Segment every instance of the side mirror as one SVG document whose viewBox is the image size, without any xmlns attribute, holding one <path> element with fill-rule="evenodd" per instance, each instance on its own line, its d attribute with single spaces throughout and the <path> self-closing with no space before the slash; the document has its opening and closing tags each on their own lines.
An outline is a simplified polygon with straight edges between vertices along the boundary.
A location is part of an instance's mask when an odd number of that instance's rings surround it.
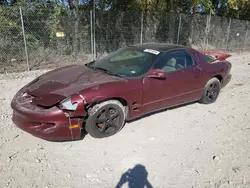
<svg viewBox="0 0 250 188">
<path fill-rule="evenodd" d="M 163 71 L 159 69 L 154 69 L 156 70 L 151 70 L 148 75 L 147 77 L 149 78 L 162 79 L 166 79 L 166 73 Z"/>
</svg>

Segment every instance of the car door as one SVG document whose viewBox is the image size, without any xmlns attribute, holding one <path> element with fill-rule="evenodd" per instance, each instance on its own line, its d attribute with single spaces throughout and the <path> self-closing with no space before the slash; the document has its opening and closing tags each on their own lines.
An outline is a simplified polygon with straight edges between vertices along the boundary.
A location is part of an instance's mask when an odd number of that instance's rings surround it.
<svg viewBox="0 0 250 188">
<path fill-rule="evenodd" d="M 201 67 L 199 65 L 192 56 L 187 50 L 183 49 L 184 50 L 178 50 L 171 52 L 171 55 L 177 60 L 176 62 L 176 66 L 178 70 L 180 70 L 181 83 L 182 87 L 183 88 L 177 88 L 180 94 L 179 96 L 175 96 L 177 102 L 180 104 L 197 100 L 201 97 L 204 86 L 203 81 L 203 75 Z"/>
<path fill-rule="evenodd" d="M 164 54 L 154 66 L 153 69 L 160 69 L 166 73 L 166 79 L 161 79 L 145 77 L 143 81 L 143 104 L 145 113 L 156 110 L 176 105 L 182 103 L 190 101 L 195 97 L 197 98 L 198 94 L 193 92 L 200 88 L 199 82 L 197 80 L 201 75 L 201 71 L 194 60 L 186 50 L 173 50 Z"/>
</svg>

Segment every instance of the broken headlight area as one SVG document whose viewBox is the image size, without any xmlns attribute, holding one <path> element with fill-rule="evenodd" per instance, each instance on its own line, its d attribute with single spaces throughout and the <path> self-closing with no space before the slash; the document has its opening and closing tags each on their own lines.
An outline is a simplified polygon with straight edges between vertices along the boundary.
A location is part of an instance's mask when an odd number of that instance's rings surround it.
<svg viewBox="0 0 250 188">
<path fill-rule="evenodd" d="M 58 104 L 58 108 L 62 110 L 66 116 L 67 117 L 68 117 L 72 116 L 74 112 L 77 108 L 78 107 L 78 103 L 77 102 L 73 102 L 71 99 L 71 98 L 72 97 L 68 98 L 62 101 Z"/>
<path fill-rule="evenodd" d="M 72 111 L 76 110 L 78 105 L 78 103 L 76 102 L 74 102 L 70 99 L 72 98 L 68 98 L 64 100 L 59 103 L 59 108 L 63 110 Z"/>
<path fill-rule="evenodd" d="M 74 95 L 74 96 L 69 97 L 61 101 L 58 106 L 64 113 L 67 117 L 84 116 L 86 115 L 86 112 L 84 108 L 85 103 L 83 99 L 82 100 L 82 96 L 78 95 Z"/>
</svg>

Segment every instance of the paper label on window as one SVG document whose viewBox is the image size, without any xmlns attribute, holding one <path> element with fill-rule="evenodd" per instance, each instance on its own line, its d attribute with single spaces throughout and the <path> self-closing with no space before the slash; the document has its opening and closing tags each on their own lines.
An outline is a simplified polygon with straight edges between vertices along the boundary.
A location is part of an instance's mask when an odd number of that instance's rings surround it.
<svg viewBox="0 0 250 188">
<path fill-rule="evenodd" d="M 150 49 L 145 49 L 144 52 L 146 52 L 151 53 L 156 55 L 160 54 L 160 52 L 156 50 Z"/>
</svg>

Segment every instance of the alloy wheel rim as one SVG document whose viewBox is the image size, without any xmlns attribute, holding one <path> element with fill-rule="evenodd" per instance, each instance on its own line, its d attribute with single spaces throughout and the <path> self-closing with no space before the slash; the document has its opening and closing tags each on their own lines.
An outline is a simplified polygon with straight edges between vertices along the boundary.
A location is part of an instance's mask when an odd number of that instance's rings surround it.
<svg viewBox="0 0 250 188">
<path fill-rule="evenodd" d="M 118 110 L 113 108 L 106 108 L 100 112 L 97 116 L 96 121 L 95 119 L 95 124 L 99 132 L 103 134 L 111 134 L 115 132 L 119 129 L 119 124 L 120 114 Z"/>
<path fill-rule="evenodd" d="M 212 84 L 208 87 L 208 88 L 206 92 L 206 96 L 209 101 L 211 101 L 211 102 L 216 100 L 218 96 L 219 92 L 219 88 L 218 84 L 214 83 Z"/>
</svg>

